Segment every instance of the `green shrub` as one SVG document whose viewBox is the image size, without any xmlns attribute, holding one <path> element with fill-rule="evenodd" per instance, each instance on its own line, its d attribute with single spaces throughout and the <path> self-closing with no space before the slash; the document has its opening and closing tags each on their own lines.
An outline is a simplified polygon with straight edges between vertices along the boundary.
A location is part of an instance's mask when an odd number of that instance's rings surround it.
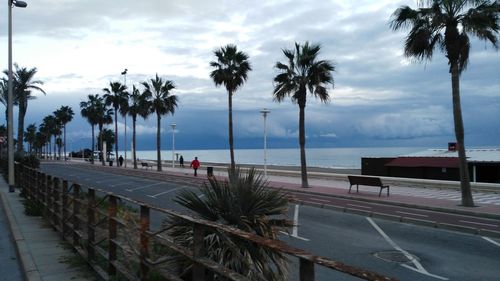
<svg viewBox="0 0 500 281">
<path fill-rule="evenodd" d="M 28 216 L 42 216 L 43 212 L 43 205 L 39 202 L 37 200 L 27 199 L 23 202 L 24 208 L 24 213 Z"/>
</svg>

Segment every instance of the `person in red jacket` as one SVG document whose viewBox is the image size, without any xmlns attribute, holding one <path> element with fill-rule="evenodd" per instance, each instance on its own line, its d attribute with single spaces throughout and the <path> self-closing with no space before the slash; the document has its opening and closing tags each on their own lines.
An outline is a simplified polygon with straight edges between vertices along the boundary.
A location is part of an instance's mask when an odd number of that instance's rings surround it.
<svg viewBox="0 0 500 281">
<path fill-rule="evenodd" d="M 197 176 L 197 169 L 199 168 L 200 164 L 200 163 L 197 157 L 195 157 L 195 159 L 191 162 L 190 167 L 192 167 L 194 170 L 194 176 Z"/>
</svg>

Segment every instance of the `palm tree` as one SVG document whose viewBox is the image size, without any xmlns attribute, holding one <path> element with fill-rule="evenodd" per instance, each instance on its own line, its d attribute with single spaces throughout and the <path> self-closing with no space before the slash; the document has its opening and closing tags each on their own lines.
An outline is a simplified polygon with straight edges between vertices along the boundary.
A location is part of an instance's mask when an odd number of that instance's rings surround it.
<svg viewBox="0 0 500 281">
<path fill-rule="evenodd" d="M 235 170 L 234 149 L 233 131 L 232 108 L 232 96 L 244 83 L 247 79 L 248 72 L 252 70 L 251 66 L 248 60 L 248 55 L 243 52 L 237 50 L 237 46 L 229 44 L 214 51 L 217 61 L 210 62 L 211 67 L 215 68 L 210 74 L 210 76 L 213 80 L 216 86 L 224 85 L 228 93 L 228 119 L 230 155 L 231 163 L 231 169 Z"/>
<path fill-rule="evenodd" d="M 133 84 L 132 92 L 129 97 L 130 102 L 128 106 L 127 114 L 132 117 L 133 134 L 132 138 L 133 152 L 133 161 L 134 169 L 137 169 L 136 146 L 136 121 L 138 115 L 145 118 L 149 115 L 148 108 L 148 104 L 144 95 L 142 95 L 138 89 Z"/>
<path fill-rule="evenodd" d="M 92 129 L 92 151 L 96 150 L 94 140 L 95 140 L 94 127 L 96 125 L 98 125 L 99 131 L 99 137 L 103 129 L 104 124 L 108 124 L 112 123 L 112 118 L 113 110 L 107 108 L 103 98 L 99 96 L 99 93 L 94 95 L 88 95 L 88 100 L 80 103 L 82 117 L 86 118 L 91 125 Z M 99 141 L 99 147 L 102 149 L 102 140 L 100 137 Z M 105 160 L 103 156 L 102 159 L 102 164 L 105 165 Z M 94 164 L 94 160 L 92 156 L 91 161 Z M 100 151 L 102 156 L 102 150 L 101 151 Z"/>
<path fill-rule="evenodd" d="M 73 118 L 74 113 L 71 107 L 67 106 L 61 106 L 58 110 L 54 111 L 54 114 L 61 125 L 63 129 L 64 137 L 63 145 L 64 147 L 64 155 L 66 158 L 66 124 L 70 122 Z"/>
<path fill-rule="evenodd" d="M 48 139 L 48 145 L 50 150 L 51 148 L 51 137 L 54 136 L 54 147 L 53 154 L 54 160 L 56 157 L 56 138 L 59 133 L 60 133 L 60 129 L 58 125 L 58 123 L 54 115 L 49 115 L 45 117 L 44 116 L 41 126 L 40 130 L 44 130 L 43 131 L 46 135 Z M 51 153 L 49 151 L 49 157 Z"/>
<path fill-rule="evenodd" d="M 25 138 L 24 140 L 28 143 L 29 147 L 28 151 L 30 154 L 32 153 L 33 145 L 36 139 L 36 134 L 37 128 L 35 123 L 33 123 L 27 126 L 24 138 Z"/>
<path fill-rule="evenodd" d="M 107 124 L 111 124 L 113 121 L 113 109 L 107 108 L 106 104 L 104 102 L 103 98 L 99 97 L 95 106 L 95 112 L 98 123 L 99 133 L 99 137 L 100 155 L 102 155 L 102 165 L 105 165 L 106 157 L 103 152 L 104 140 L 103 135 L 104 137 L 103 126 Z"/>
<path fill-rule="evenodd" d="M 252 168 L 246 175 L 241 173 L 239 169 L 232 169 L 228 168 L 229 179 L 221 183 L 214 178 L 209 178 L 209 184 L 205 183 L 199 187 L 199 192 L 184 189 L 174 200 L 200 218 L 237 228 L 270 239 L 277 239 L 278 232 L 287 230 L 291 223 L 286 217 L 288 206 L 287 195 L 283 191 L 268 188 L 268 182 Z M 204 239 L 207 258 L 214 261 L 243 275 L 250 280 L 287 280 L 287 257 L 278 251 L 260 247 L 256 248 L 255 244 L 249 243 L 220 231 L 211 231 L 207 229 L 204 235 Z M 193 228 L 191 223 L 177 217 L 169 217 L 164 223 L 167 227 L 167 231 L 175 244 L 192 250 L 193 244 Z M 171 267 L 188 276 L 191 272 L 192 263 L 180 256 L 172 260 Z M 219 280 L 207 272 L 206 280 Z"/>
<path fill-rule="evenodd" d="M 497 35 L 500 29 L 499 22 L 500 2 L 485 0 L 480 1 L 464 0 L 453 0 L 445 1 L 435 0 L 431 1 L 419 1 L 420 8 L 415 10 L 407 6 L 402 6 L 394 12 L 390 23 L 393 30 L 407 28 L 411 29 L 404 43 L 405 56 L 415 58 L 420 61 L 431 60 L 435 47 L 439 47 L 444 53 L 447 59 L 451 76 L 453 109 L 455 133 L 457 143 L 459 160 L 462 200 L 462 206 L 473 207 L 474 203 L 471 191 L 469 175 L 465 149 L 464 130 L 460 99 L 459 78 L 461 73 L 466 69 L 469 59 L 470 44 L 469 36 L 474 35 L 498 48 L 498 40 Z"/>
<path fill-rule="evenodd" d="M 89 100 L 80 102 L 81 114 L 82 118 L 83 116 L 91 126 L 91 131 L 92 137 L 91 136 L 92 145 L 92 149 L 91 147 L 92 153 L 95 149 L 95 135 L 94 128 L 98 123 L 97 117 L 94 113 L 95 109 L 95 105 L 99 97 L 98 93 L 95 95 L 88 95 L 88 99 Z M 91 158 L 91 163 L 93 164 L 94 163 L 94 159 L 93 154 Z"/>
<path fill-rule="evenodd" d="M 171 92 L 175 87 L 173 81 L 165 80 L 165 81 L 156 74 L 156 77 L 148 82 L 143 82 L 142 84 L 145 88 L 143 95 L 148 101 L 150 108 L 150 113 L 156 113 L 157 119 L 157 170 L 162 172 L 161 159 L 161 153 L 160 155 L 161 147 L 161 116 L 169 114 L 173 115 L 177 106 L 178 98 L 176 95 L 171 94 Z"/>
<path fill-rule="evenodd" d="M 37 72 L 37 67 L 29 69 L 24 67 L 20 67 L 16 64 L 14 64 L 15 68 L 15 72 L 13 74 L 13 93 L 17 98 L 19 108 L 18 121 L 18 141 L 17 151 L 23 151 L 23 145 L 24 121 L 28 106 L 28 101 L 37 98 L 32 95 L 32 90 L 38 91 L 44 94 L 46 94 L 44 90 L 38 86 L 43 84 L 43 82 L 38 80 L 34 80 L 34 76 L 35 76 Z M 3 72 L 8 75 L 8 70 Z"/>
<path fill-rule="evenodd" d="M 8 116 L 8 80 L 4 78 L 0 78 L 0 101 L 5 107 L 5 121 L 7 126 Z M 17 96 L 15 92 L 13 92 L 13 106 L 18 106 L 18 100 Z"/>
<path fill-rule="evenodd" d="M 117 123 L 118 119 L 117 117 L 118 111 L 127 101 L 127 97 L 128 95 L 126 91 L 127 87 L 119 82 L 109 82 L 109 88 L 104 88 L 103 91 L 107 93 L 103 95 L 107 106 L 111 105 L 114 109 L 114 114 L 115 136 L 115 148 L 116 156 L 118 156 L 118 130 Z"/>
<path fill-rule="evenodd" d="M 301 166 L 302 188 L 309 188 L 308 184 L 305 145 L 306 141 L 305 132 L 305 112 L 307 93 L 308 92 L 314 97 L 325 103 L 329 102 L 330 98 L 327 87 L 330 83 L 333 90 L 334 80 L 332 73 L 335 69 L 333 63 L 327 60 L 318 60 L 318 56 L 321 48 L 318 44 L 309 45 L 307 41 L 303 46 L 295 42 L 295 50 L 286 49 L 282 51 L 287 59 L 286 63 L 277 62 L 275 66 L 280 73 L 274 78 L 274 88 L 273 95 L 275 101 L 281 102 L 289 95 L 293 103 L 297 103 L 299 107 L 299 138 L 300 150 Z"/>
</svg>

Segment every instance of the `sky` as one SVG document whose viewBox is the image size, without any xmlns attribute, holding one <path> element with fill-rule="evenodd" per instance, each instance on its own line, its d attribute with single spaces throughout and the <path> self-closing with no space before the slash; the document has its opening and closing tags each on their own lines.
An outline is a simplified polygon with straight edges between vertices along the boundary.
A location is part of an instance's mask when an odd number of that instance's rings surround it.
<svg viewBox="0 0 500 281">
<path fill-rule="evenodd" d="M 180 98 L 175 114 L 162 117 L 162 149 L 170 149 L 172 144 L 171 123 L 176 123 L 175 142 L 176 149 L 220 149 L 228 147 L 227 91 L 222 87 L 216 87 L 209 76 L 214 50 L 228 44 L 234 44 L 248 55 L 252 68 L 247 81 L 233 96 L 235 149 L 258 148 L 263 146 L 264 120 L 259 112 L 263 107 L 271 110 L 266 120 L 268 148 L 298 147 L 298 106 L 287 99 L 280 104 L 273 101 L 273 78 L 278 73 L 274 66 L 277 61 L 285 61 L 282 50 L 307 41 L 321 45 L 320 59 L 331 60 L 335 65 L 335 86 L 329 89 L 330 103 L 324 104 L 309 96 L 306 111 L 306 147 L 369 147 L 392 146 L 444 147 L 454 139 L 450 77 L 445 56 L 437 49 L 432 61 L 416 62 L 403 57 L 403 44 L 407 31 L 391 31 L 389 24 L 391 14 L 400 6 L 407 5 L 416 8 L 416 0 L 399 1 L 373 0 L 350 1 L 276 0 L 271 1 L 213 0 L 134 1 L 70 0 L 30 0 L 26 9 L 14 8 L 13 13 L 13 61 L 23 67 L 38 68 L 37 78 L 44 82 L 43 88 L 47 94 L 36 94 L 37 98 L 29 103 L 25 124 L 40 124 L 42 118 L 62 106 L 71 106 L 76 114 L 67 127 L 68 151 L 91 146 L 91 127 L 80 115 L 79 103 L 86 100 L 89 94 L 103 94 L 102 89 L 114 81 L 125 82 L 121 72 L 127 67 L 126 83 L 129 88 L 157 75 L 174 82 L 176 88 L 171 92 Z M 468 69 L 461 76 L 461 95 L 467 147 L 500 146 L 500 53 L 484 42 L 473 39 Z M 155 149 L 156 119 L 154 115 L 146 120 L 139 119 L 137 126 L 138 149 Z M 0 62 L 7 70 L 7 6 L 1 4 L 0 55 Z M 120 150 L 124 141 L 125 120 L 119 117 Z M 132 130 L 130 118 L 126 123 L 129 145 Z M 0 122 L 5 123 L 4 114 L 0 114 Z"/>
</svg>

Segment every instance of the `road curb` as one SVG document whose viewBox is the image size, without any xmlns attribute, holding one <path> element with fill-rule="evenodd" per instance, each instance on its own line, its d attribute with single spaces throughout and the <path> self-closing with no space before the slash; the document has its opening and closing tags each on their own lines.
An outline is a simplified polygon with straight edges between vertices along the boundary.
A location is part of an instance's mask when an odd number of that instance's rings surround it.
<svg viewBox="0 0 500 281">
<path fill-rule="evenodd" d="M 18 225 L 14 215 L 11 209 L 10 203 L 6 196 L 4 192 L 0 192 L 1 199 L 3 208 L 5 212 L 7 220 L 9 224 L 9 229 L 12 235 L 14 242 L 17 256 L 20 261 L 20 264 L 22 268 L 22 273 L 25 280 L 32 281 L 42 281 L 41 275 L 35 264 L 27 245 L 24 237 Z M 17 194 L 17 192 L 13 194 Z"/>
<path fill-rule="evenodd" d="M 385 201 L 381 201 L 374 199 L 356 197 L 344 195 L 332 194 L 310 191 L 311 187 L 307 191 L 303 190 L 291 189 L 275 186 L 270 185 L 270 187 L 283 190 L 292 193 L 311 194 L 321 196 L 339 198 L 345 199 L 354 200 L 383 205 L 388 205 L 419 209 L 440 212 L 456 214 L 470 216 L 492 219 L 500 220 L 500 214 L 498 215 L 476 212 L 460 210 L 439 207 L 427 206 L 422 205 L 405 203 L 397 202 Z"/>
</svg>

